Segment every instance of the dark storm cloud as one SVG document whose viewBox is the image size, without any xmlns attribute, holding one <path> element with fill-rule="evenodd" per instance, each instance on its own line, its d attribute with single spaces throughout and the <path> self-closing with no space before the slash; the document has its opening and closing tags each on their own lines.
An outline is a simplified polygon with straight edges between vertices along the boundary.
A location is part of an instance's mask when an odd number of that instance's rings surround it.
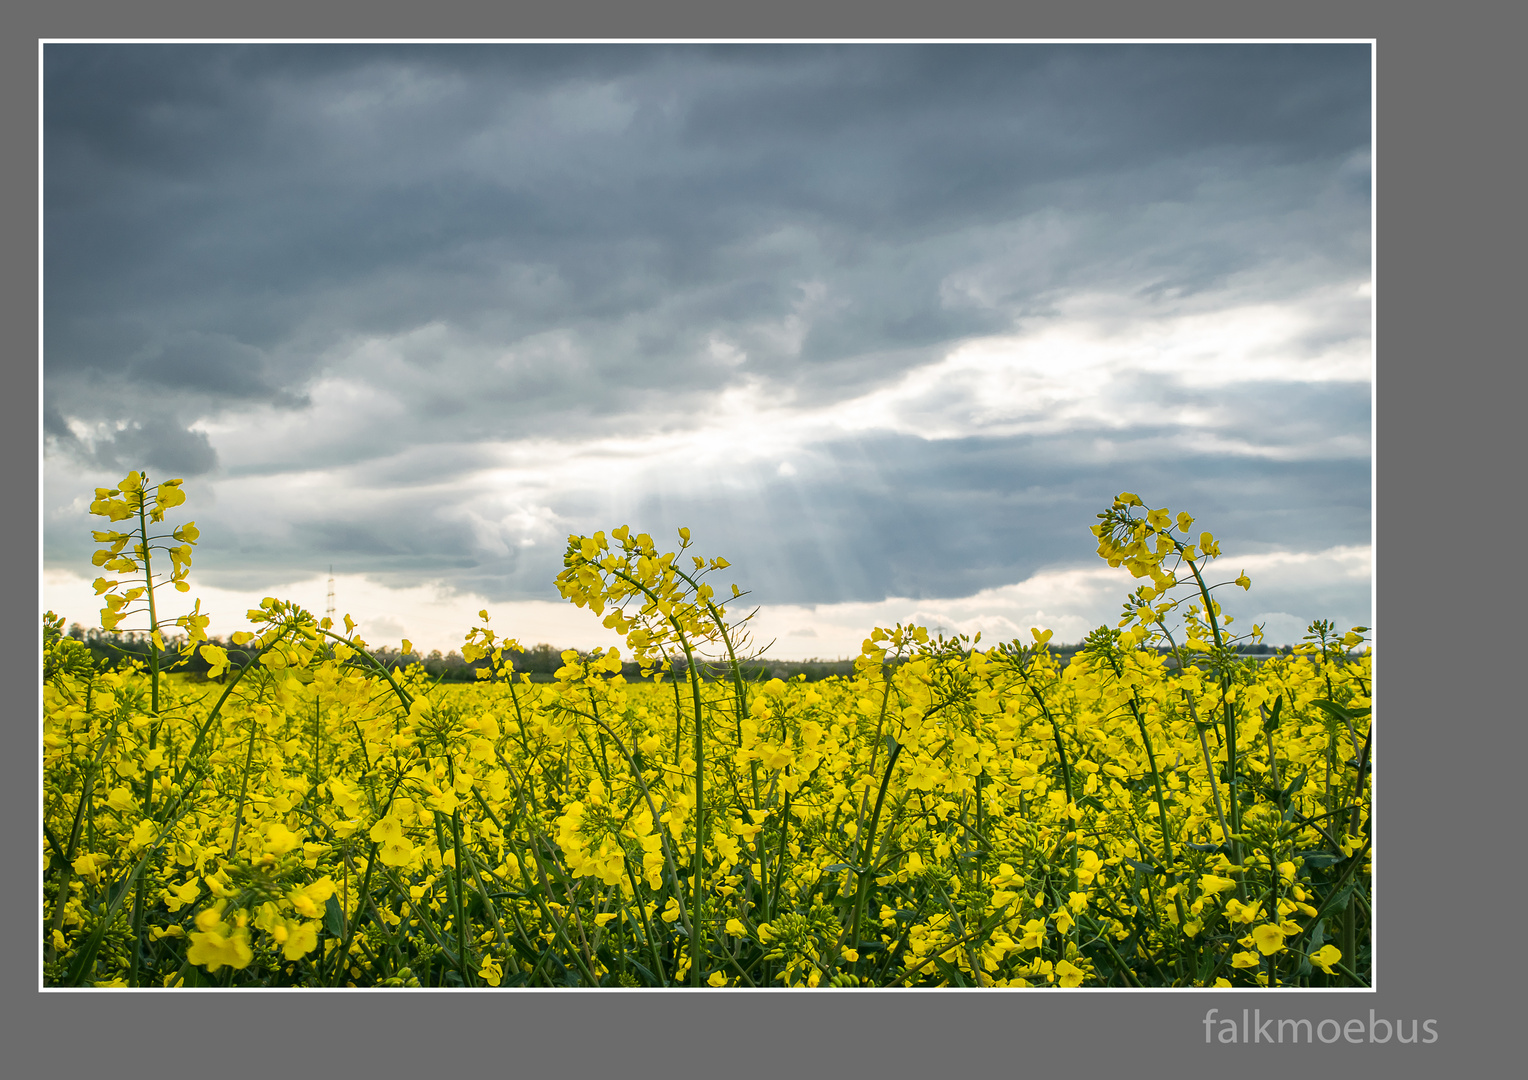
<svg viewBox="0 0 1528 1080">
<path fill-rule="evenodd" d="M 268 529 L 218 507 L 207 517 L 242 533 L 197 566 L 247 577 L 340 560 L 402 583 L 433 573 L 493 597 L 546 596 L 559 553 L 547 545 L 489 550 L 463 526 L 462 495 L 429 484 L 488 464 L 488 441 L 647 433 L 693 426 L 746 377 L 775 399 L 823 405 L 853 398 L 940 358 L 959 342 L 1051 317 L 1079 292 L 1113 293 L 1154 305 L 1212 294 L 1240 303 L 1279 302 L 1369 275 L 1369 66 L 1366 46 L 636 46 L 47 46 L 44 55 L 45 432 L 54 485 L 143 464 L 162 473 L 238 478 L 334 469 L 335 492 L 375 491 L 365 518 L 335 517 L 341 499 L 270 504 Z M 1203 391 L 1144 375 L 1118 380 L 1109 393 L 1215 413 L 1205 429 L 1273 456 L 1183 450 L 1169 421 L 934 441 L 885 432 L 815 444 L 799 477 L 749 464 L 746 494 L 675 474 L 632 496 L 652 531 L 712 521 L 716 549 L 757 567 L 774 603 L 962 594 L 1077 557 L 1097 504 L 1123 487 L 1149 488 L 1156 503 L 1182 501 L 1246 544 L 1366 542 L 1369 464 L 1361 453 L 1289 454 L 1339 433 L 1368 439 L 1368 386 L 1355 383 L 1236 384 Z M 575 485 L 554 495 L 559 523 L 604 527 L 602 499 Z M 1322 321 L 1300 347 L 1312 352 L 1368 333 L 1345 314 Z M 48 557 L 74 552 L 75 541 L 48 537 Z M 236 435 L 270 430 L 256 453 Z"/>
<path fill-rule="evenodd" d="M 197 476 L 211 471 L 217 463 L 217 456 L 205 433 L 183 428 L 176 417 L 147 415 L 140 417 L 112 435 L 97 441 L 94 447 L 94 462 L 101 467 L 122 472 L 144 466 L 159 475 Z"/>
<path fill-rule="evenodd" d="M 1058 48 L 938 47 L 801 48 L 49 46 L 45 69 L 48 367 L 52 385 L 117 373 L 164 393 L 168 379 L 203 407 L 272 399 L 295 405 L 324 361 L 317 350 L 349 335 L 398 333 L 435 320 L 506 343 L 569 326 L 592 346 L 625 345 L 602 373 L 620 389 L 664 379 L 707 379 L 690 357 L 710 330 L 738 330 L 756 364 L 789 379 L 791 367 L 992 331 L 1026 294 L 1121 259 L 1117 247 L 1088 236 L 1040 275 L 1019 275 L 995 310 L 942 306 L 937 283 L 970 255 L 958 234 L 1041 210 L 1123 219 L 1144 207 L 1192 201 L 1207 177 L 1287 170 L 1282 191 L 1238 193 L 1267 205 L 1236 208 L 1239 216 L 1320 194 L 1321 184 L 1299 170 L 1344 156 L 1367 143 L 1367 70 L 1361 47 Z M 747 324 L 789 315 L 800 277 L 827 279 L 838 309 L 814 321 L 798 357 L 758 339 Z M 1173 271 L 1154 275 L 1190 289 L 1244 262 L 1247 254 L 1214 234 L 1171 242 Z M 190 374 L 173 356 L 198 334 L 214 339 Z M 1148 272 L 1162 236 L 1137 237 L 1126 254 Z M 109 407 L 73 384 L 67 400 L 77 410 Z M 1301 240 L 1339 249 L 1344 238 L 1314 227 Z M 1226 216 L 1210 199 L 1201 226 Z"/>
</svg>

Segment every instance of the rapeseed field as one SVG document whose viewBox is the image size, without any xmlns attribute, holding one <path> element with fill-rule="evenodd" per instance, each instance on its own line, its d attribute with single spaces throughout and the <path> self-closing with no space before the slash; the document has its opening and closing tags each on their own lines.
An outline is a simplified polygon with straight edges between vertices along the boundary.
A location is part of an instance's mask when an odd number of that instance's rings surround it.
<svg viewBox="0 0 1528 1080">
<path fill-rule="evenodd" d="M 737 988 L 1365 986 L 1371 981 L 1371 655 L 1364 634 L 1318 621 L 1295 650 L 1253 658 L 1220 601 L 1251 586 L 1245 575 L 1219 580 L 1219 542 L 1190 518 L 1121 493 L 1092 527 L 1098 555 L 1139 581 L 1115 626 L 1097 628 L 1064 663 L 1040 627 L 1027 640 L 990 644 L 903 625 L 871 630 L 850 678 L 750 681 L 746 593 L 721 579 L 728 560 L 698 555 L 685 528 L 672 552 L 625 528 L 570 538 L 557 588 L 623 638 L 626 649 L 564 654 L 554 682 L 532 682 L 510 662 L 520 646 L 481 615 L 460 650 L 481 678 L 467 688 L 438 685 L 421 666 L 380 663 L 347 616 L 341 626 L 273 597 L 248 612 L 249 629 L 214 643 L 199 603 L 174 616 L 165 607 L 187 589 L 197 527 L 165 521 L 186 499 L 178 479 L 154 485 L 136 471 L 90 506 L 112 526 L 95 534 L 105 630 L 149 633 L 149 661 L 106 666 L 44 616 L 42 983 L 58 987 L 688 987 Z M 194 654 L 212 665 L 205 682 L 168 674 Z"/>
</svg>

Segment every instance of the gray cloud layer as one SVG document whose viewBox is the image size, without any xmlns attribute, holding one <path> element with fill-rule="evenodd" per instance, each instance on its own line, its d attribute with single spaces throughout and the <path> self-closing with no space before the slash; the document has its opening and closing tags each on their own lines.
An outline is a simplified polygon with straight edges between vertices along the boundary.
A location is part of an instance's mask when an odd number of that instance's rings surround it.
<svg viewBox="0 0 1528 1080">
<path fill-rule="evenodd" d="M 104 474 L 134 466 L 205 479 L 207 496 L 234 480 L 324 471 L 335 490 L 376 490 L 364 515 L 315 499 L 198 513 L 223 527 L 197 565 L 229 578 L 332 562 L 404 580 L 430 573 L 495 596 L 548 596 L 556 544 L 500 548 L 464 527 L 463 496 L 428 481 L 491 465 L 497 444 L 693 429 L 738 385 L 781 403 L 847 404 L 972 340 L 1054 322 L 1081 295 L 1122 297 L 1109 315 L 1284 304 L 1320 311 L 1287 347 L 1307 359 L 1368 337 L 1368 300 L 1320 300 L 1369 275 L 1369 60 L 1365 46 L 709 46 L 51 46 L 45 48 L 45 383 L 50 561 L 71 565 L 84 549 L 69 501 Z M 655 531 L 700 524 L 783 603 L 964 593 L 1087 554 L 1082 533 L 1099 501 L 1128 486 L 1182 501 L 1248 548 L 1367 542 L 1369 391 L 1363 380 L 1232 382 L 1212 388 L 1143 373 L 1109 383 L 1122 406 L 1149 400 L 1161 418 L 1042 434 L 984 433 L 933 441 L 888 431 L 810 445 L 793 477 L 741 459 L 731 476 L 648 475 L 649 488 L 612 495 L 591 481 L 541 499 L 559 527 L 615 525 L 600 515 L 623 509 Z M 1183 410 L 1214 414 L 1199 429 L 1258 444 L 1253 455 L 1183 447 Z M 348 413 L 320 409 L 343 391 L 356 401 Z M 1310 450 L 1338 434 L 1361 449 Z M 260 424 L 289 434 L 252 445 Z"/>
</svg>

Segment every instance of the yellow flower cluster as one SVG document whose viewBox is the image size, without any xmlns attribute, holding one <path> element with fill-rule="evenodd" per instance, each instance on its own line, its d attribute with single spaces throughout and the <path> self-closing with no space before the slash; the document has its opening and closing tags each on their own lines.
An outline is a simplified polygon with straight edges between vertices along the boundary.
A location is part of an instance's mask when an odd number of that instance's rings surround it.
<svg viewBox="0 0 1528 1080">
<path fill-rule="evenodd" d="M 99 530 L 92 533 L 94 541 L 104 546 L 93 553 L 92 564 L 115 574 L 144 574 L 146 583 L 117 591 L 125 582 L 100 577 L 93 583 L 97 595 L 106 595 L 106 608 L 101 611 L 103 628 L 114 631 L 131 611 L 130 606 L 148 594 L 147 609 L 152 611 L 152 550 L 162 550 L 170 557 L 172 568 L 168 582 L 181 593 L 190 590 L 186 579 L 192 560 L 191 549 L 200 535 L 193 522 L 188 522 L 167 535 L 150 535 L 147 526 L 163 522 L 166 511 L 185 502 L 181 478 L 165 481 L 151 490 L 143 473 L 130 472 L 115 488 L 97 488 L 89 510 L 92 515 L 107 517 L 111 522 L 136 521 L 137 528 L 129 531 Z M 178 540 L 174 547 L 153 541 Z M 158 633 L 158 623 L 150 627 L 152 633 Z M 201 620 L 198 628 L 206 626 L 206 619 Z"/>
</svg>

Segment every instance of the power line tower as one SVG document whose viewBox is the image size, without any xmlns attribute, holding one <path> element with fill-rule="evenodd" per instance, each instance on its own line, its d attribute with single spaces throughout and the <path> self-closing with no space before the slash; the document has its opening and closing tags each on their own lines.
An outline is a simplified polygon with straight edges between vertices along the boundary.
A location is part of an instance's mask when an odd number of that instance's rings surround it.
<svg viewBox="0 0 1528 1080">
<path fill-rule="evenodd" d="M 332 564 L 330 565 L 327 592 L 325 617 L 329 620 L 330 625 L 333 626 L 333 619 L 335 612 L 335 587 Z"/>
</svg>

